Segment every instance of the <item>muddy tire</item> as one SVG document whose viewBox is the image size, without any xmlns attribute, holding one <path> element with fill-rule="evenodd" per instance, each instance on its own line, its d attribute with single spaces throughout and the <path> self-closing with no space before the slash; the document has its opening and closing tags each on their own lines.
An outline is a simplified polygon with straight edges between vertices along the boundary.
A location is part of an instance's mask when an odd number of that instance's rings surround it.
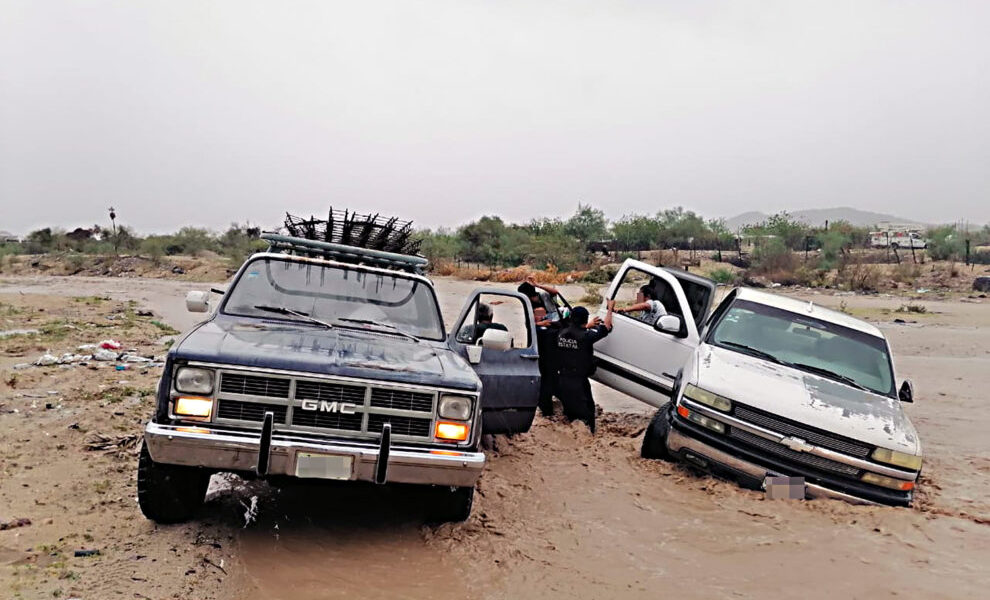
<svg viewBox="0 0 990 600">
<path fill-rule="evenodd" d="M 641 452 L 641 457 L 648 459 L 656 459 L 669 461 L 673 460 L 666 446 L 667 437 L 669 430 L 668 414 L 671 404 L 668 402 L 661 407 L 653 418 L 645 431 Z"/>
<path fill-rule="evenodd" d="M 161 524 L 176 523 L 188 520 L 203 503 L 211 475 L 204 470 L 192 467 L 154 463 L 146 446 L 142 443 L 138 468 L 138 503 L 143 514 L 149 519 Z"/>
<path fill-rule="evenodd" d="M 475 487 L 446 487 L 439 490 L 429 514 L 429 520 L 434 523 L 461 522 L 467 520 L 472 510 Z"/>
</svg>

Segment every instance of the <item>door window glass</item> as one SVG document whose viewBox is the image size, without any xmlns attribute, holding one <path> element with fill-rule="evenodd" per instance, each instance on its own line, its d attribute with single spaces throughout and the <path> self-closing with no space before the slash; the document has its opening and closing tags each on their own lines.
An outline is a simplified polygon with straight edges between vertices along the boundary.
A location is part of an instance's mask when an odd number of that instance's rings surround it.
<svg viewBox="0 0 990 600">
<path fill-rule="evenodd" d="M 510 348 L 526 348 L 531 345 L 526 307 L 522 300 L 514 297 L 496 294 L 481 294 L 475 300 L 456 334 L 457 341 L 464 344 L 476 344 L 488 329 L 507 331 L 512 338 Z"/>
<path fill-rule="evenodd" d="M 638 269 L 630 268 L 623 275 L 622 280 L 613 297 L 618 308 L 622 308 L 640 304 L 649 300 L 646 293 L 641 294 L 644 288 L 651 290 L 660 304 L 662 308 L 655 307 L 616 315 L 620 318 L 631 318 L 648 324 L 652 326 L 662 314 L 671 314 L 683 316 L 672 287 L 664 280 Z"/>
</svg>

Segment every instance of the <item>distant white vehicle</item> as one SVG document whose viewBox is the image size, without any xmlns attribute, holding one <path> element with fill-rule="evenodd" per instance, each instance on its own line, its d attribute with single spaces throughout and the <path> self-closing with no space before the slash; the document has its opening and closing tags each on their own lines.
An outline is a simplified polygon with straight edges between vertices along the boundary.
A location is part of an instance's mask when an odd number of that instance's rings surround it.
<svg viewBox="0 0 990 600">
<path fill-rule="evenodd" d="M 6 231 L 0 231 L 0 244 L 11 243 L 16 243 L 20 241 L 18 236 Z"/>
<path fill-rule="evenodd" d="M 896 249 L 905 248 L 925 249 L 928 245 L 928 240 L 924 238 L 920 231 L 916 230 L 887 230 L 885 231 L 876 231 L 870 233 L 870 245 L 874 248 L 886 248 L 888 247 Z"/>
</svg>

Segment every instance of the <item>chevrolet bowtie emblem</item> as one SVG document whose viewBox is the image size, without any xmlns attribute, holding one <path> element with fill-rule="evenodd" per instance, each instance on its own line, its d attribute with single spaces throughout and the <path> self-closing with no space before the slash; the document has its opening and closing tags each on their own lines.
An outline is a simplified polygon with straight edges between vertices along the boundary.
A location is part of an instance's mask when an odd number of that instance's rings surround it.
<svg viewBox="0 0 990 600">
<path fill-rule="evenodd" d="M 802 439 L 790 436 L 785 438 L 779 442 L 786 446 L 790 449 L 797 452 L 810 452 L 812 446 Z"/>
</svg>

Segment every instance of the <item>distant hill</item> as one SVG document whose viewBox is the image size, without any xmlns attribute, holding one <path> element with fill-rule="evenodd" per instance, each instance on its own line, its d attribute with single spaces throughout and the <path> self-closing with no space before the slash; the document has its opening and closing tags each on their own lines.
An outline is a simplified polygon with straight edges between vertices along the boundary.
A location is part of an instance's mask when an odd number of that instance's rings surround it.
<svg viewBox="0 0 990 600">
<path fill-rule="evenodd" d="M 915 220 L 888 214 L 860 210 L 849 207 L 839 207 L 835 208 L 788 211 L 792 218 L 814 226 L 823 226 L 825 222 L 846 221 L 857 227 L 871 227 L 883 221 L 900 224 L 924 224 Z M 756 211 L 749 211 L 725 220 L 730 231 L 737 231 L 743 227 L 759 223 L 767 219 L 770 215 Z"/>
</svg>

